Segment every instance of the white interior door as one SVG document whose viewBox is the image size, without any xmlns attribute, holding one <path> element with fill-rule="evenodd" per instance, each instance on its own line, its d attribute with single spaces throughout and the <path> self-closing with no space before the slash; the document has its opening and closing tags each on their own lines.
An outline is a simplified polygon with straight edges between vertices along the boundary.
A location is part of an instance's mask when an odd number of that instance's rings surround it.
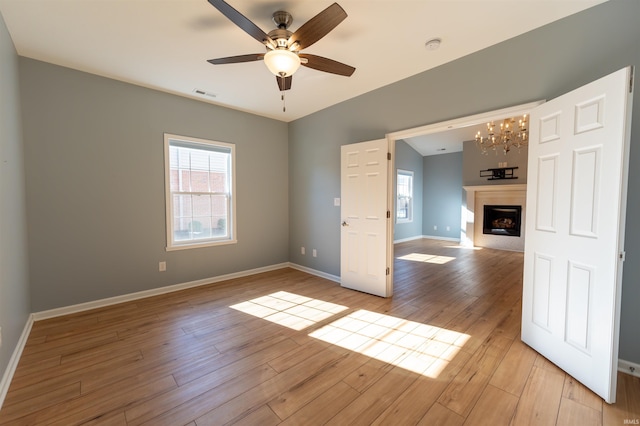
<svg viewBox="0 0 640 426">
<path fill-rule="evenodd" d="M 529 150 L 522 330 L 522 340 L 610 403 L 615 402 L 618 353 L 619 312 L 622 276 L 624 225 L 632 87 L 630 67 L 619 71 L 537 107 L 531 113 Z"/>
<path fill-rule="evenodd" d="M 387 267 L 388 241 L 388 208 L 387 197 L 389 173 L 388 168 L 388 143 L 386 139 L 341 146 L 341 285 L 344 287 L 384 297 L 390 297 L 392 293 L 392 281 Z"/>
</svg>

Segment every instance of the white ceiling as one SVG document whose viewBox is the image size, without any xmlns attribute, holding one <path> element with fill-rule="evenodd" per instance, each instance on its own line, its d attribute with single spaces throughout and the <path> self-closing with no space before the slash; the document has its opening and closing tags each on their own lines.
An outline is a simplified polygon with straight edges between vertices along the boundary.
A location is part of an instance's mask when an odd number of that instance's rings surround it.
<svg viewBox="0 0 640 426">
<path fill-rule="evenodd" d="M 263 53 L 264 47 L 232 23 L 205 0 L 0 0 L 0 10 L 19 55 L 55 64 L 288 122 L 356 96 L 435 67 L 600 3 L 606 0 L 337 0 L 349 16 L 329 34 L 303 52 L 327 57 L 357 67 L 352 77 L 337 76 L 302 67 L 294 76 L 292 90 L 286 92 L 286 112 L 282 111 L 282 103 L 275 79 L 261 62 L 214 66 L 207 63 L 207 59 L 251 53 Z M 293 15 L 292 31 L 330 5 L 332 1 L 272 0 L 226 0 L 267 33 L 274 28 L 271 13 L 284 9 Z M 424 43 L 435 36 L 442 39 L 441 49 L 428 52 Z M 194 94 L 195 88 L 215 94 L 215 98 Z"/>
<path fill-rule="evenodd" d="M 410 138 L 402 139 L 423 156 L 428 156 L 432 155 L 445 154 L 462 151 L 464 141 L 474 140 L 474 137 L 478 130 L 485 132 L 486 125 L 479 125 L 449 130 L 442 132 L 425 135 L 421 135 Z"/>
</svg>

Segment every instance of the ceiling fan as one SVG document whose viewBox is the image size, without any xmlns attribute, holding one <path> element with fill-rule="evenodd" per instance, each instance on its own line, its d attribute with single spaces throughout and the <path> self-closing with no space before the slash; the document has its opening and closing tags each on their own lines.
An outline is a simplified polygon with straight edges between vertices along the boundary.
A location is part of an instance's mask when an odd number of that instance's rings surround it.
<svg viewBox="0 0 640 426">
<path fill-rule="evenodd" d="M 312 18 L 294 32 L 287 30 L 293 20 L 291 14 L 285 11 L 278 11 L 273 14 L 272 18 L 277 27 L 267 34 L 251 21 L 223 0 L 207 0 L 212 5 L 235 24 L 266 47 L 267 53 L 248 54 L 208 60 L 209 63 L 216 65 L 247 62 L 263 60 L 270 71 L 275 75 L 279 89 L 283 91 L 291 89 L 293 75 L 301 65 L 321 71 L 344 76 L 351 76 L 356 68 L 331 59 L 315 55 L 300 52 L 325 36 L 347 17 L 346 12 L 338 4 L 334 3 Z"/>
</svg>

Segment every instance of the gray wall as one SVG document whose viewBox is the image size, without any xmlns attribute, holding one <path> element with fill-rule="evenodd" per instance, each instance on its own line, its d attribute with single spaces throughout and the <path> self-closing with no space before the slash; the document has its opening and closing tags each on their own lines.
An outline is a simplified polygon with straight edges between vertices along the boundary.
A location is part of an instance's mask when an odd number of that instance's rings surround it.
<svg viewBox="0 0 640 426">
<path fill-rule="evenodd" d="M 24 171 L 18 83 L 18 57 L 6 28 L 4 21 L 0 15 L 0 326 L 2 330 L 2 346 L 0 350 L 0 378 L 4 373 L 31 311 L 29 293 L 25 204 Z"/>
<path fill-rule="evenodd" d="M 463 158 L 462 152 L 458 152 L 424 157 L 423 162 L 424 187 L 423 228 L 423 235 L 456 239 L 460 238 L 462 194 Z"/>
<path fill-rule="evenodd" d="M 413 193 L 414 197 L 413 214 L 412 222 L 396 223 L 394 230 L 394 241 L 419 237 L 422 235 L 423 202 L 423 157 L 409 145 L 405 142 L 400 140 L 396 141 L 395 156 L 394 190 L 394 201 L 396 198 L 395 190 L 397 187 L 397 169 L 414 172 L 413 181 Z"/>
<path fill-rule="evenodd" d="M 481 152 L 473 141 L 467 141 L 463 143 L 463 185 L 492 185 L 515 184 L 525 184 L 527 181 L 527 169 L 528 151 L 526 147 L 520 149 L 514 148 L 505 155 L 503 152 L 483 154 Z M 498 168 L 500 162 L 507 162 L 507 167 L 519 167 L 513 171 L 517 179 L 501 180 L 487 180 L 487 177 L 480 177 L 480 170 L 486 170 L 492 168 Z"/>
<path fill-rule="evenodd" d="M 636 0 L 610 0 L 610 1 L 458 60 L 355 98 L 290 123 L 289 128 L 290 204 L 290 261 L 338 275 L 340 267 L 339 248 L 339 209 L 332 206 L 330 200 L 340 192 L 339 179 L 340 145 L 381 138 L 387 133 L 543 99 L 551 99 L 589 82 L 629 65 L 640 66 L 640 25 L 636 24 L 640 13 L 640 2 Z M 640 216 L 640 192 L 634 190 L 640 183 L 640 95 L 636 87 L 632 135 L 628 201 L 627 254 L 623 290 L 620 358 L 640 364 L 639 316 L 636 311 L 640 301 L 640 224 L 632 220 Z M 298 246 L 302 241 L 326 248 L 326 252 L 316 259 L 300 256 Z"/>
<path fill-rule="evenodd" d="M 38 311 L 276 264 L 288 261 L 288 169 L 287 123 L 280 122 L 20 57 L 20 80 L 24 134 L 32 311 Z M 237 214 L 238 244 L 166 252 L 163 136 L 165 132 L 236 144 Z M 167 261 L 167 272 L 158 272 L 158 261 Z"/>
</svg>

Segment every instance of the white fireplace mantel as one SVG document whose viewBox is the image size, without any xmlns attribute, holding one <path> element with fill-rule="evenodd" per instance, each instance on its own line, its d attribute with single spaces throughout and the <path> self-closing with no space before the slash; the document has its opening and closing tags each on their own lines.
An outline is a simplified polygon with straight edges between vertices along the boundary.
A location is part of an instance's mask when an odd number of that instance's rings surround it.
<svg viewBox="0 0 640 426">
<path fill-rule="evenodd" d="M 480 191 L 485 192 L 508 191 L 526 191 L 527 185 L 525 184 L 508 184 L 506 185 L 483 185 L 463 186 L 463 188 L 468 194 L 471 192 L 478 192 Z"/>
<path fill-rule="evenodd" d="M 521 237 L 500 237 L 496 238 L 481 235 L 482 231 L 483 209 L 482 204 L 484 200 L 492 200 L 496 203 L 513 204 L 517 204 L 522 205 L 523 225 L 523 232 L 524 230 L 524 221 L 526 192 L 527 184 L 508 184 L 504 185 L 485 185 L 463 186 L 463 188 L 466 192 L 466 212 L 463 212 L 462 218 L 463 222 L 461 229 L 461 244 L 468 246 L 481 245 L 500 249 L 524 251 L 524 232 Z M 476 229 L 475 223 L 478 223 L 479 229 Z"/>
</svg>

